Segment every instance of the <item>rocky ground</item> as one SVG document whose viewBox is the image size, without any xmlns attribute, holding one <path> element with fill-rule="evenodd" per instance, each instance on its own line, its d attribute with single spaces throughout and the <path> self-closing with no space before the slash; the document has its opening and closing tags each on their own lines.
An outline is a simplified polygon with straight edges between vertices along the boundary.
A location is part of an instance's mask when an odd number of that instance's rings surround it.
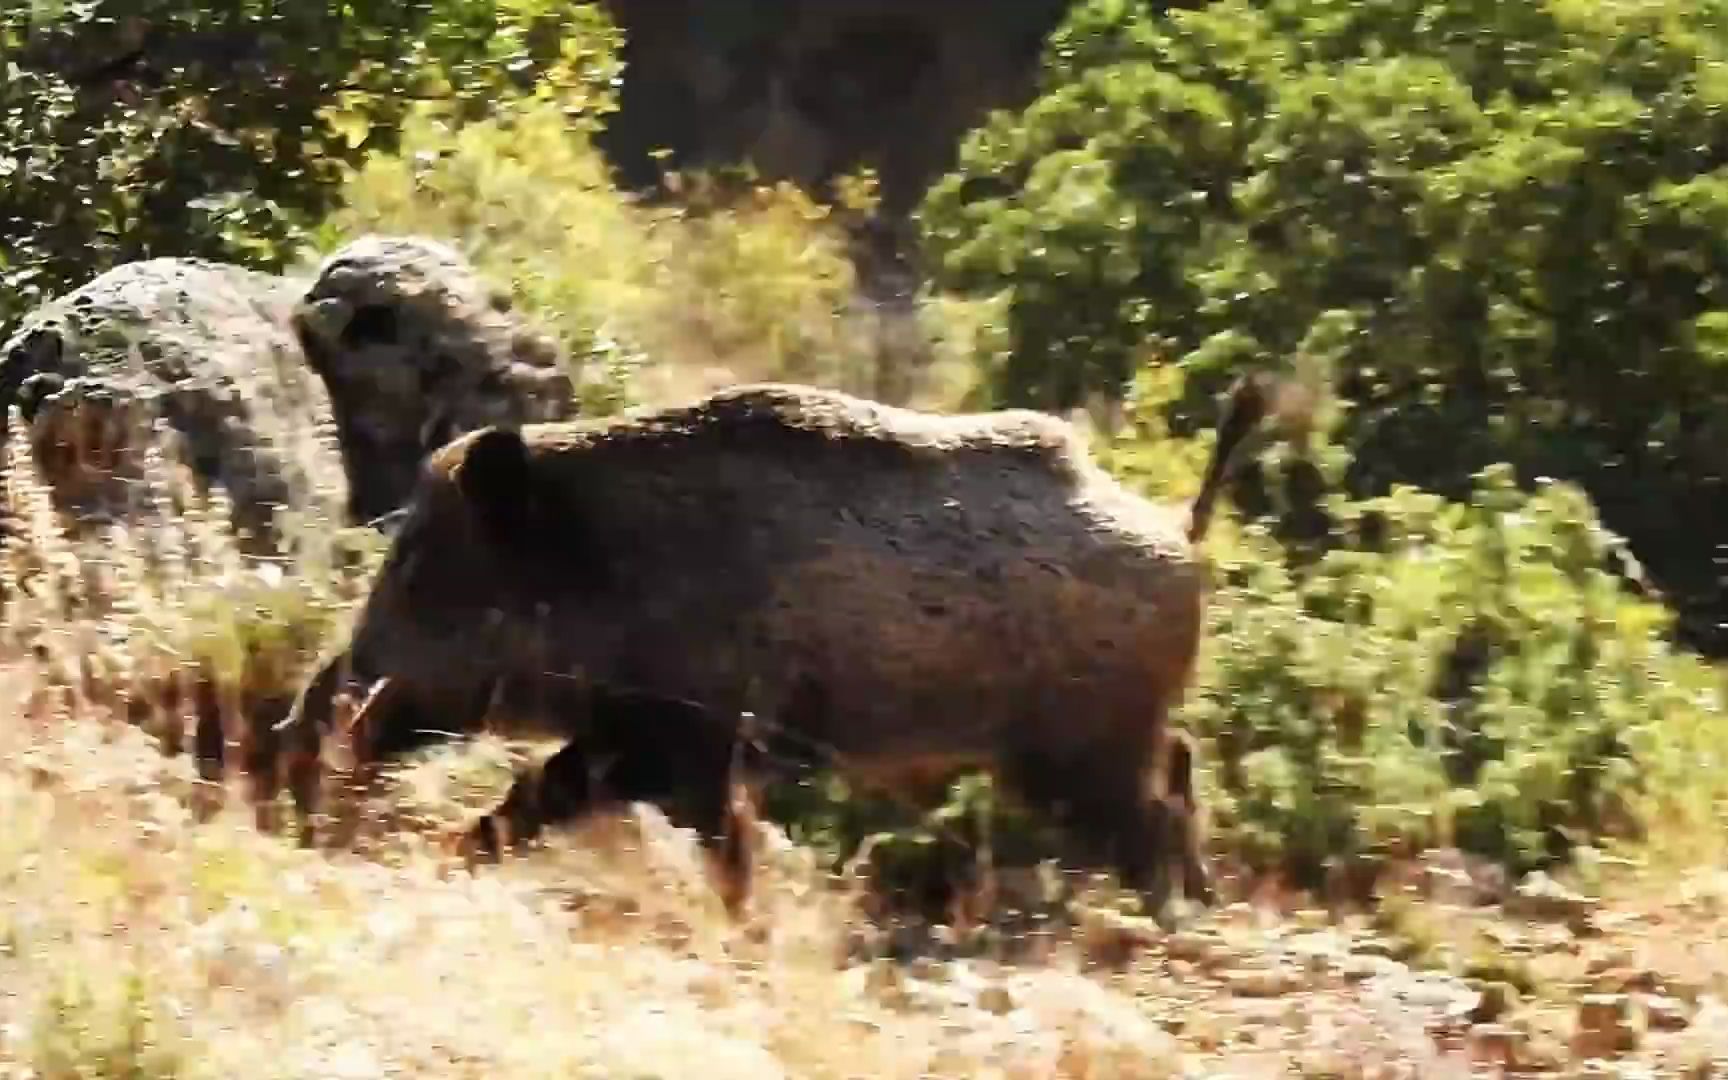
<svg viewBox="0 0 1728 1080">
<path fill-rule="evenodd" d="M 1728 1037 L 1719 966 L 1713 962 L 1724 930 L 1718 908 L 1728 877 L 1699 875 L 1661 904 L 1644 897 L 1603 903 L 1539 878 L 1502 906 L 1461 906 L 1430 895 L 1394 905 L 1374 917 L 1335 917 L 1318 909 L 1285 915 L 1238 904 L 1193 929 L 1151 941 L 1123 982 L 1176 1039 L 1186 1071 L 1204 1076 L 1438 1076 L 1550 1074 L 1621 1076 L 1719 1075 L 1728 1065 Z"/>
</svg>

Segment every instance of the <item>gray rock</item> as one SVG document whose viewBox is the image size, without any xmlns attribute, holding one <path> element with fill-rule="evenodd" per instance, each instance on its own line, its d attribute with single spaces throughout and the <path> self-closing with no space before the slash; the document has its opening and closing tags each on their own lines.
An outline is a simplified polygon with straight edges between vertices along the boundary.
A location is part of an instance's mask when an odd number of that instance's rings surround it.
<svg viewBox="0 0 1728 1080">
<path fill-rule="evenodd" d="M 563 419 L 575 415 L 573 387 L 555 343 L 512 317 L 507 301 L 492 294 L 462 257 L 447 246 L 421 238 L 364 237 L 328 257 L 293 315 L 293 327 L 311 368 L 322 378 L 332 403 L 349 489 L 350 518 L 367 521 L 405 503 L 424 455 L 455 436 L 488 425 Z"/>
<path fill-rule="evenodd" d="M 1264 998 L 1286 996 L 1303 988 L 1304 982 L 1299 973 L 1289 968 L 1280 966 L 1265 968 L 1237 968 L 1226 970 L 1223 974 L 1223 982 L 1231 994 L 1241 997 Z"/>
<path fill-rule="evenodd" d="M 1677 998 L 1664 995 L 1650 994 L 1643 997 L 1642 1002 L 1649 1029 L 1667 1032 L 1683 1030 L 1691 1023 L 1690 1012 L 1685 1002 Z"/>
<path fill-rule="evenodd" d="M 0 351 L 0 417 L 16 406 L 29 428 L 32 451 L 72 532 L 94 523 L 133 519 L 150 511 L 140 479 L 142 451 L 156 429 L 171 431 L 178 454 L 204 484 L 220 483 L 232 502 L 233 522 L 248 547 L 272 546 L 275 512 L 284 505 L 318 502 L 317 474 L 338 475 L 335 450 L 319 423 L 326 411 L 324 389 L 305 365 L 287 323 L 298 292 L 294 281 L 201 260 L 155 259 L 119 266 L 29 315 Z"/>
<path fill-rule="evenodd" d="M 1525 877 L 1511 896 L 1507 897 L 1503 905 L 1506 914 L 1517 917 L 1565 923 L 1576 928 L 1584 924 L 1600 905 L 1596 899 L 1574 891 L 1540 871 L 1534 871 Z"/>
<path fill-rule="evenodd" d="M 317 520 L 370 520 L 405 502 L 421 458 L 447 438 L 486 424 L 565 418 L 576 409 L 557 345 L 523 326 L 454 250 L 427 240 L 366 237 L 331 255 L 311 278 L 279 277 L 203 260 L 158 258 L 117 267 L 29 315 L 0 348 L 0 425 L 15 405 L 28 426 L 32 451 L 73 536 L 110 521 L 143 521 L 165 509 L 144 479 L 145 452 L 162 432 L 205 490 L 217 484 L 226 492 L 243 549 L 258 553 L 280 550 L 282 509 L 304 510 Z"/>
</svg>

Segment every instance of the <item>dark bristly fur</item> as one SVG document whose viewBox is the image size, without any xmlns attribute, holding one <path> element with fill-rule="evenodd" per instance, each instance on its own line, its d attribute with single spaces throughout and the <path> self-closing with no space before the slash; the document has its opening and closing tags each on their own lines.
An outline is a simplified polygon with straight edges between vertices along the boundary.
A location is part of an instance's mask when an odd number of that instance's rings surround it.
<svg viewBox="0 0 1728 1080">
<path fill-rule="evenodd" d="M 1093 465 L 1067 423 L 1027 410 L 954 417 L 913 412 L 805 386 L 761 385 L 734 388 L 691 405 L 598 422 L 485 430 L 456 440 L 432 456 L 342 658 L 362 680 L 394 679 L 412 701 L 465 703 L 497 680 L 559 679 L 638 693 L 633 715 L 665 718 L 680 701 L 700 710 L 668 723 L 687 738 L 651 740 L 667 797 L 717 791 L 726 772 L 697 731 L 699 714 L 728 733 L 747 709 L 866 784 L 905 785 L 961 767 L 991 768 L 1024 798 L 1065 820 L 1096 861 L 1112 865 L 1156 907 L 1166 898 L 1166 863 L 1179 858 L 1188 891 L 1206 892 L 1203 866 L 1180 851 L 1193 819 L 1189 750 L 1160 766 L 1166 715 L 1189 681 L 1201 630 L 1206 575 L 1198 549 L 1233 457 L 1269 409 L 1264 382 L 1249 378 L 1234 388 L 1202 489 L 1189 512 L 1143 501 Z M 320 737 L 331 676 L 317 678 L 284 733 L 303 761 Z M 1170 771 L 1184 794 L 1153 797 L 1145 788 L 1155 766 Z M 537 780 L 517 796 L 517 808 L 552 797 Z M 593 717 L 568 727 L 575 741 L 593 737 Z M 315 786 L 302 778 L 295 795 L 308 811 Z"/>
</svg>

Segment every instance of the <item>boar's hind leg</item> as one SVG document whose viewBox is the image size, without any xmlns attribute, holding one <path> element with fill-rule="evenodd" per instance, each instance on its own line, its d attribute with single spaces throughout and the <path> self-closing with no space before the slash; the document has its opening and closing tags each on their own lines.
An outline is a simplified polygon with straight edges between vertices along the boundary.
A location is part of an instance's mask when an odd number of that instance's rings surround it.
<svg viewBox="0 0 1728 1080">
<path fill-rule="evenodd" d="M 1115 867 L 1124 886 L 1140 893 L 1149 915 L 1162 911 L 1172 891 L 1169 852 L 1164 849 L 1171 831 L 1164 806 L 1145 789 L 1145 758 L 1129 750 L 1111 748 L 1107 751 L 1061 762 L 1030 754 L 1013 770 L 1013 782 L 1027 801 L 1053 811 L 1078 847 L 1097 864 Z"/>
<path fill-rule="evenodd" d="M 227 731 L 222 718 L 222 705 L 217 687 L 209 672 L 201 670 L 194 677 L 192 696 L 194 719 L 194 751 L 200 783 L 197 807 L 200 817 L 207 817 L 220 802 L 227 765 Z M 274 774 L 255 774 L 252 781 L 255 802 L 262 806 L 263 801 L 275 795 L 274 789 L 268 786 Z M 258 828 L 269 832 L 272 824 L 268 810 L 255 810 Z"/>
<path fill-rule="evenodd" d="M 1216 904 L 1216 894 L 1206 862 L 1199 810 L 1193 779 L 1193 745 L 1186 736 L 1176 732 L 1168 732 L 1165 739 L 1162 769 L 1162 791 L 1154 809 L 1162 813 L 1166 832 L 1164 844 L 1170 860 L 1179 868 L 1184 892 L 1190 899 L 1208 906 Z"/>
</svg>

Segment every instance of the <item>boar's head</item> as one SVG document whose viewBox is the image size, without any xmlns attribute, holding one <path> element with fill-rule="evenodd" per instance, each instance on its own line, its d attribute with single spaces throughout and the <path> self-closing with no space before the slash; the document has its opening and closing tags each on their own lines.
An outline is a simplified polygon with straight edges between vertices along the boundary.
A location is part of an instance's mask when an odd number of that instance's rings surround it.
<svg viewBox="0 0 1728 1080">
<path fill-rule="evenodd" d="M 355 624 L 349 650 L 353 673 L 364 681 L 401 676 L 429 690 L 459 692 L 498 675 L 536 671 L 551 613 L 589 578 L 582 566 L 585 551 L 571 516 L 521 432 L 506 428 L 488 428 L 457 439 L 427 459 L 413 497 L 394 525 L 390 549 Z"/>
</svg>

